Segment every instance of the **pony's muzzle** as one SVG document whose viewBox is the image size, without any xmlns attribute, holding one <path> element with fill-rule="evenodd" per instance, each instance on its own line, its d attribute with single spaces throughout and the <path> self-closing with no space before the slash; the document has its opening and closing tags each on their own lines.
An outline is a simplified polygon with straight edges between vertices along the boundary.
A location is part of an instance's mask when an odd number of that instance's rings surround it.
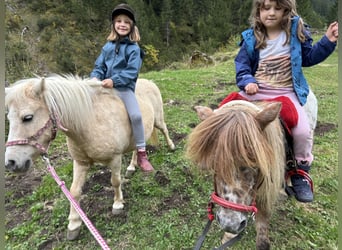
<svg viewBox="0 0 342 250">
<path fill-rule="evenodd" d="M 27 159 L 22 163 L 18 163 L 18 161 L 14 159 L 6 159 L 5 162 L 5 168 L 10 171 L 13 172 L 18 173 L 22 173 L 27 172 L 27 171 L 30 167 L 32 165 L 32 161 L 31 159 Z"/>
<path fill-rule="evenodd" d="M 239 212 L 234 212 L 227 216 L 228 215 L 222 216 L 218 210 L 216 218 L 219 224 L 224 231 L 230 233 L 234 234 L 238 234 L 244 230 L 246 228 L 247 224 L 247 216 Z"/>
</svg>

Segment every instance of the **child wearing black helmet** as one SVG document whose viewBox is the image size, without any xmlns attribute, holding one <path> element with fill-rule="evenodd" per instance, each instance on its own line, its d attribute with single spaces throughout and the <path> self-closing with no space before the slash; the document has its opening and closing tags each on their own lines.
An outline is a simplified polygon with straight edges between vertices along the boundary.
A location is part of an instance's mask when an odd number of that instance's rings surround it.
<svg viewBox="0 0 342 250">
<path fill-rule="evenodd" d="M 118 94 L 125 106 L 131 122 L 134 137 L 137 149 L 137 162 L 143 171 L 150 172 L 154 170 L 147 158 L 143 124 L 140 109 L 135 94 L 136 83 L 142 63 L 143 53 L 138 44 L 140 40 L 139 30 L 135 24 L 136 22 L 135 14 L 132 8 L 126 4 L 119 4 L 114 9 L 111 15 L 112 27 L 111 32 L 107 38 L 107 42 L 103 47 L 99 57 L 96 59 L 94 68 L 90 75 L 91 78 L 95 78 L 102 81 L 102 86 L 106 88 L 114 88 L 118 90 Z"/>
</svg>

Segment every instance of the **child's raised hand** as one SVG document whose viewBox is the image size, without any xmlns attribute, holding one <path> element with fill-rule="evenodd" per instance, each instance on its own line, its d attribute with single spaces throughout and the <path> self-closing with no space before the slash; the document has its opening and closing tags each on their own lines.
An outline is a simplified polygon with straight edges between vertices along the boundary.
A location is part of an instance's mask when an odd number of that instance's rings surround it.
<svg viewBox="0 0 342 250">
<path fill-rule="evenodd" d="M 326 35 L 328 39 L 332 42 L 336 42 L 338 39 L 338 22 L 336 21 L 332 23 L 331 23 L 328 28 L 326 32 Z"/>
<path fill-rule="evenodd" d="M 255 83 L 249 83 L 245 86 L 244 90 L 245 89 L 246 94 L 251 95 L 253 95 L 257 93 L 259 89 L 257 84 Z"/>
</svg>

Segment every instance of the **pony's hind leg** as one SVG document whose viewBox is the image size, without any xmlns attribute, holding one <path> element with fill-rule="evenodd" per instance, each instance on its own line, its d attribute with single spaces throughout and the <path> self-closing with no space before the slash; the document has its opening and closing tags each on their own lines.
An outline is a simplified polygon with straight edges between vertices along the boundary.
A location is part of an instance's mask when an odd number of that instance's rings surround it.
<svg viewBox="0 0 342 250">
<path fill-rule="evenodd" d="M 85 164 L 75 160 L 73 162 L 73 177 L 72 184 L 70 190 L 70 192 L 73 198 L 79 203 L 79 200 L 82 192 L 82 188 L 86 180 L 87 173 L 89 168 L 89 164 Z M 67 235 L 67 239 L 70 240 L 74 240 L 78 237 L 80 230 L 82 222 L 81 218 L 77 212 L 74 208 L 72 204 L 70 204 L 70 211 L 68 219 L 69 221 Z"/>
<path fill-rule="evenodd" d="M 125 177 L 128 178 L 132 177 L 132 176 L 136 170 L 135 166 L 137 166 L 137 152 L 135 149 L 132 154 L 132 157 L 129 165 L 126 170 Z"/>
<path fill-rule="evenodd" d="M 123 196 L 121 188 L 121 173 L 122 155 L 116 155 L 109 165 L 111 169 L 112 173 L 111 174 L 111 183 L 114 189 L 114 202 L 112 208 L 112 212 L 114 215 L 119 214 L 123 212 L 124 204 Z"/>
<path fill-rule="evenodd" d="M 175 146 L 169 135 L 169 132 L 165 122 L 162 120 L 163 121 L 156 122 L 155 126 L 163 133 L 164 137 L 165 138 L 168 145 L 169 149 L 174 150 L 175 148 Z"/>
</svg>

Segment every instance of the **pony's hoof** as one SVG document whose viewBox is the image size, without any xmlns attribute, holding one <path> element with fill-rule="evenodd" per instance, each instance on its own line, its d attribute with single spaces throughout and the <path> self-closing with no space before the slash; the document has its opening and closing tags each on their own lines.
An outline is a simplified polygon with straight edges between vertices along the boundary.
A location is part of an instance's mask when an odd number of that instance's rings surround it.
<svg viewBox="0 0 342 250">
<path fill-rule="evenodd" d="M 259 250 L 269 250 L 271 249 L 270 244 L 270 242 L 268 241 L 264 241 L 266 242 L 257 243 L 256 249 Z"/>
<path fill-rule="evenodd" d="M 123 188 L 125 184 L 126 184 L 130 183 L 130 179 L 125 177 L 121 180 L 122 188 Z"/>
<path fill-rule="evenodd" d="M 128 179 L 132 177 L 135 172 L 135 170 L 126 170 L 125 177 L 125 178 L 129 178 Z"/>
<path fill-rule="evenodd" d="M 124 213 L 124 209 L 114 209 L 113 207 L 112 212 L 112 214 L 116 216 L 118 215 L 122 215 Z"/>
<path fill-rule="evenodd" d="M 169 147 L 170 151 L 173 152 L 177 149 L 176 148 L 174 144 L 172 143 Z"/>
<path fill-rule="evenodd" d="M 67 240 L 71 240 L 69 241 L 75 240 L 77 239 L 80 233 L 80 229 L 81 229 L 80 227 L 74 230 L 68 230 L 67 233 Z"/>
<path fill-rule="evenodd" d="M 221 240 L 221 244 L 223 244 L 235 237 L 237 236 L 237 234 L 233 234 L 231 233 L 225 232 Z"/>
</svg>

